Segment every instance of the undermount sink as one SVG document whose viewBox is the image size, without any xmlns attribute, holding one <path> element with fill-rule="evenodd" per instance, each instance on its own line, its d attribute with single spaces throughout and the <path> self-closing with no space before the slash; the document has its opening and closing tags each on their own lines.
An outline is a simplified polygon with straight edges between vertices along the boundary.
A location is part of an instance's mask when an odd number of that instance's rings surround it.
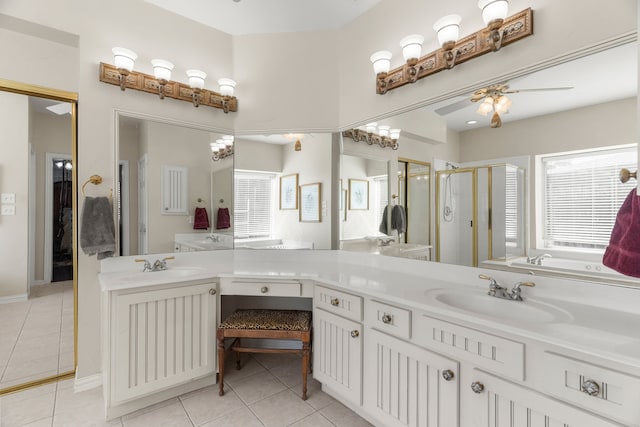
<svg viewBox="0 0 640 427">
<path fill-rule="evenodd" d="M 170 267 L 166 270 L 147 272 L 138 271 L 134 273 L 131 273 L 120 280 L 125 281 L 132 281 L 132 282 L 145 280 L 168 279 L 181 279 L 198 274 L 202 273 L 205 269 L 201 267 Z"/>
<path fill-rule="evenodd" d="M 572 317 L 570 313 L 551 304 L 523 296 L 524 301 L 514 301 L 497 298 L 477 289 L 463 290 L 455 289 L 436 289 L 425 292 L 427 296 L 437 303 L 463 312 L 504 320 L 529 323 L 558 323 L 571 321 Z"/>
</svg>

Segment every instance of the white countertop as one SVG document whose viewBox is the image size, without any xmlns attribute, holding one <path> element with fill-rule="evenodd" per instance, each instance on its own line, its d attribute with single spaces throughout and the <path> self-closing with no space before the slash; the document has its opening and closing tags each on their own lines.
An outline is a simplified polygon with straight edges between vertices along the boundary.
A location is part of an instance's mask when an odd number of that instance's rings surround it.
<svg viewBox="0 0 640 427">
<path fill-rule="evenodd" d="M 484 330 L 491 329 L 588 353 L 640 368 L 640 289 L 610 286 L 582 281 L 537 276 L 390 257 L 342 251 L 234 250 L 220 250 L 211 252 L 194 252 L 146 256 L 150 261 L 167 256 L 175 256 L 175 260 L 168 260 L 169 271 L 141 273 L 141 265 L 133 262 L 133 257 L 110 258 L 102 261 L 99 281 L 104 292 L 146 287 L 177 282 L 189 282 L 225 277 L 239 277 L 295 279 L 311 279 L 319 283 L 428 312 L 447 320 Z M 556 321 L 544 322 L 529 322 L 516 318 L 508 319 L 479 314 L 452 307 L 433 297 L 439 292 L 458 292 L 462 294 L 485 295 L 489 282 L 478 278 L 478 274 L 487 274 L 509 288 L 518 281 L 535 281 L 537 287 L 523 289 L 524 302 L 505 301 L 507 304 L 542 304 L 550 304 L 566 315 Z"/>
</svg>

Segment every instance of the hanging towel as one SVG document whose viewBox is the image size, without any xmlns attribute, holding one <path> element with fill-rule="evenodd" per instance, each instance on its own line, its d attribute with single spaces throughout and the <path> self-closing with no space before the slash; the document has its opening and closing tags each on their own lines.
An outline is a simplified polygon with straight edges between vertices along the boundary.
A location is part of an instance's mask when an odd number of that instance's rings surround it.
<svg viewBox="0 0 640 427">
<path fill-rule="evenodd" d="M 216 229 L 224 229 L 229 228 L 231 227 L 229 209 L 227 208 L 219 208 L 217 214 L 217 218 Z"/>
<path fill-rule="evenodd" d="M 628 195 L 621 207 L 617 215 L 610 239 L 609 245 L 606 249 L 603 258 L 603 264 L 625 275 L 636 277 L 640 277 L 640 196 L 636 196 L 636 190 L 634 187 Z"/>
<path fill-rule="evenodd" d="M 207 208 L 197 207 L 196 206 L 194 216 L 194 224 L 193 228 L 196 230 L 207 230 L 210 226 L 208 215 L 206 209 Z"/>
<path fill-rule="evenodd" d="M 399 205 L 395 205 L 392 209 L 391 214 L 391 230 L 397 230 L 398 234 L 406 232 L 406 216 L 405 211 L 403 207 Z M 379 231 L 385 234 L 389 234 L 387 231 L 387 224 L 388 206 L 385 206 L 383 213 L 381 222 L 379 227 Z"/>
<path fill-rule="evenodd" d="M 97 254 L 97 259 L 102 259 L 112 256 L 115 250 L 115 228 L 113 216 L 112 205 L 107 197 L 86 197 L 84 203 L 82 211 L 80 235 L 80 244 L 85 254 L 90 255 Z"/>
</svg>

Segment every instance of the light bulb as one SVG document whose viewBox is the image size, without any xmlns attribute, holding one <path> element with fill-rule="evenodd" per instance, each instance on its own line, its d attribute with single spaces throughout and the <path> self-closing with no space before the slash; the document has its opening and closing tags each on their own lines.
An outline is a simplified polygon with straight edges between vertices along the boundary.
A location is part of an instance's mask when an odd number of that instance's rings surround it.
<svg viewBox="0 0 640 427">
<path fill-rule="evenodd" d="M 372 62 L 376 75 L 382 73 L 388 73 L 390 66 L 390 61 L 392 57 L 392 53 L 388 51 L 378 51 L 371 55 L 370 60 Z"/>
<path fill-rule="evenodd" d="M 422 45 L 424 41 L 424 36 L 416 34 L 404 37 L 400 42 L 400 46 L 402 47 L 403 56 L 406 62 L 412 59 L 418 59 L 421 57 L 421 53 Z"/>
</svg>

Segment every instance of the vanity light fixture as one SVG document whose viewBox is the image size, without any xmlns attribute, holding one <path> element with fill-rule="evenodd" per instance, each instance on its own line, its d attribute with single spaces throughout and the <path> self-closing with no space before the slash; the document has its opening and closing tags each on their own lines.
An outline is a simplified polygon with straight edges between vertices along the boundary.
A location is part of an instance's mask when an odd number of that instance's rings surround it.
<svg viewBox="0 0 640 427">
<path fill-rule="evenodd" d="M 490 52 L 500 50 L 502 46 L 510 44 L 533 34 L 533 13 L 531 7 L 508 17 L 508 0 L 478 0 L 478 6 L 481 10 L 486 27 L 458 41 L 461 17 L 457 15 L 448 15 L 438 20 L 434 26 L 441 48 L 421 57 L 421 49 L 424 38 L 418 34 L 404 37 L 401 42 L 405 64 L 391 70 L 392 52 L 384 50 L 376 52 L 370 57 L 376 76 L 376 93 L 382 94 L 443 70 L 452 68 L 456 65 Z"/>
<path fill-rule="evenodd" d="M 132 50 L 120 47 L 116 47 L 112 49 L 115 65 L 100 63 L 99 80 L 105 83 L 118 85 L 123 91 L 127 88 L 152 93 L 157 93 L 161 99 L 167 97 L 192 103 L 196 108 L 200 105 L 222 109 L 226 114 L 230 111 L 237 112 L 238 102 L 234 94 L 236 84 L 233 80 L 225 78 L 218 81 L 221 93 L 204 89 L 204 81 L 207 75 L 204 71 L 192 69 L 187 70 L 189 85 L 170 80 L 174 66 L 171 62 L 155 58 L 152 62 L 154 72 L 153 76 L 132 70 L 137 56 Z"/>
<path fill-rule="evenodd" d="M 234 136 L 230 135 L 223 135 L 221 139 L 210 142 L 210 147 L 212 154 L 212 160 L 215 161 L 221 160 L 234 154 L 233 144 Z"/>
<path fill-rule="evenodd" d="M 399 145 L 398 141 L 401 130 L 399 129 L 391 129 L 390 126 L 382 125 L 378 126 L 378 124 L 374 122 L 365 125 L 365 130 L 354 128 L 342 132 L 343 137 L 347 137 L 352 139 L 357 142 L 363 141 L 370 145 L 377 145 L 382 148 L 390 147 L 394 150 L 398 149 Z"/>
<path fill-rule="evenodd" d="M 120 47 L 115 47 L 111 50 L 114 56 L 114 60 L 115 66 L 118 72 L 119 82 L 120 87 L 123 92 L 125 89 L 127 76 L 130 74 L 133 69 L 135 61 L 137 58 L 137 54 L 134 52 L 128 49 Z"/>
<path fill-rule="evenodd" d="M 185 70 L 188 77 L 189 83 L 192 90 L 192 98 L 194 107 L 199 107 L 200 103 L 200 94 L 204 86 L 204 81 L 207 75 L 205 72 L 198 70 L 194 69 Z"/>
</svg>

